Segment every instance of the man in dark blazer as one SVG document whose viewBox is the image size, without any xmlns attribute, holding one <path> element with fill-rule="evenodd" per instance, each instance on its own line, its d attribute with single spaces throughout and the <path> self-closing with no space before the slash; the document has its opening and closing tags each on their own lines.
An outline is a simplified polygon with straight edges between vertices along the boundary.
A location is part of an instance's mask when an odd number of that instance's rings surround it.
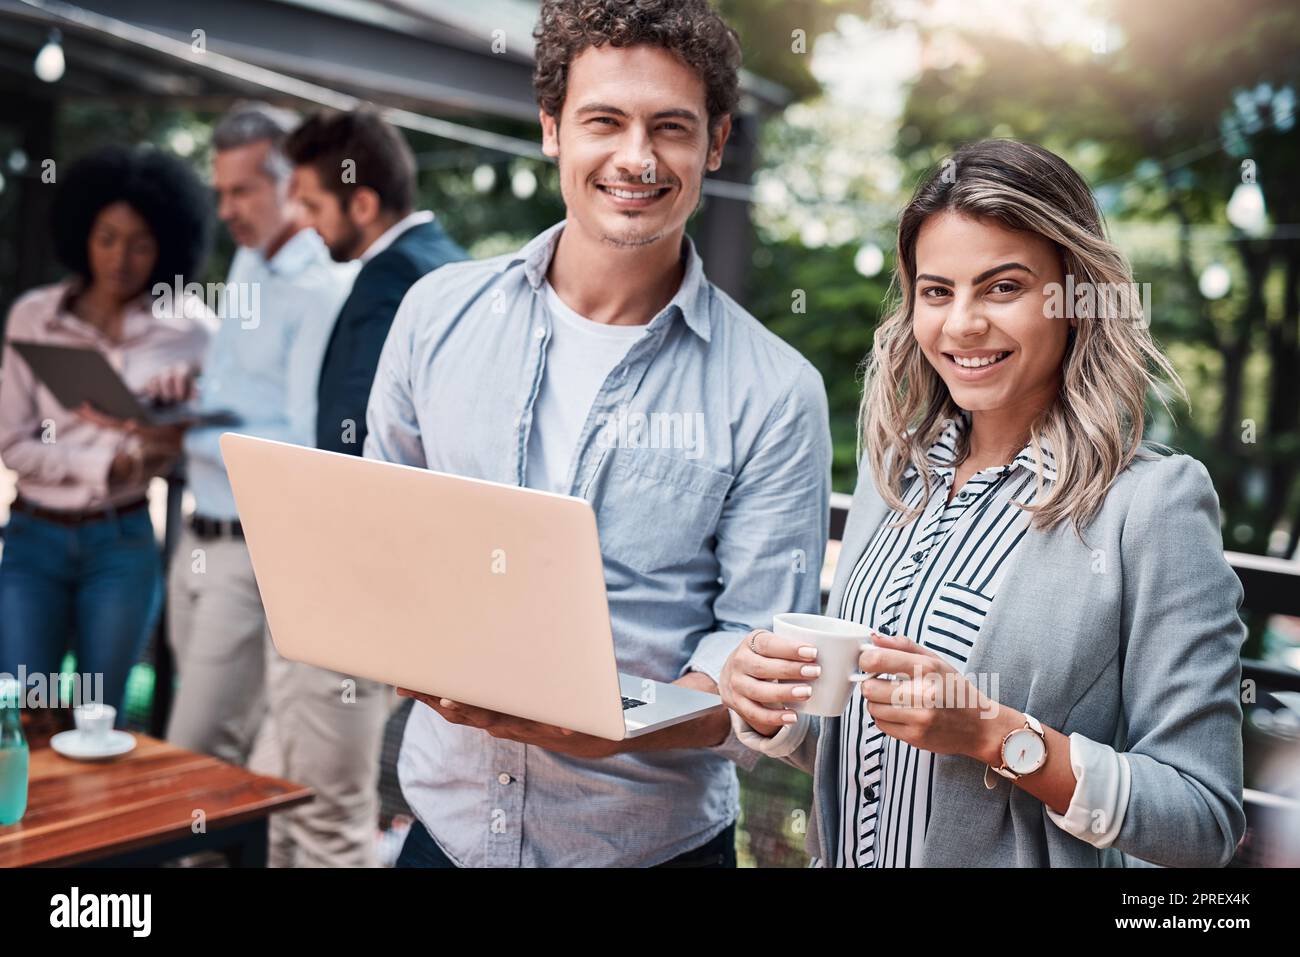
<svg viewBox="0 0 1300 957">
<path fill-rule="evenodd" d="M 397 308 L 410 286 L 421 277 L 445 263 L 466 258 L 459 246 L 445 234 L 429 213 L 413 212 L 396 223 L 393 229 L 402 229 L 390 245 L 371 255 L 374 245 L 362 254 L 363 265 L 350 294 L 338 316 L 322 365 L 317 408 L 317 448 L 360 455 L 364 443 L 366 405 L 382 347 Z"/>
<path fill-rule="evenodd" d="M 382 348 L 398 307 L 412 283 L 444 263 L 467 257 L 426 211 L 414 211 L 416 162 L 402 135 L 370 111 L 313 115 L 291 134 L 284 149 L 293 166 L 293 195 L 337 262 L 361 261 L 353 286 L 336 319 L 321 368 L 316 409 L 317 447 L 360 456 L 365 438 L 366 406 Z M 283 659 L 267 641 L 266 677 L 268 713 L 249 763 L 254 769 L 311 785 L 316 800 L 272 817 L 269 839 L 270 866 L 377 866 L 379 760 L 384 725 L 397 699 L 390 688 L 379 683 Z M 345 520 L 347 516 L 322 516 L 322 521 Z"/>
<path fill-rule="evenodd" d="M 372 112 L 359 112 L 311 116 L 290 138 L 287 148 L 295 167 L 295 194 L 336 261 L 360 260 L 362 265 L 351 293 L 338 315 L 322 366 L 318 392 L 317 448 L 360 455 L 364 443 L 366 405 L 379 356 L 397 307 L 412 283 L 444 263 L 467 258 L 463 250 L 439 227 L 430 211 L 412 211 L 415 192 L 415 160 L 403 136 Z"/>
</svg>

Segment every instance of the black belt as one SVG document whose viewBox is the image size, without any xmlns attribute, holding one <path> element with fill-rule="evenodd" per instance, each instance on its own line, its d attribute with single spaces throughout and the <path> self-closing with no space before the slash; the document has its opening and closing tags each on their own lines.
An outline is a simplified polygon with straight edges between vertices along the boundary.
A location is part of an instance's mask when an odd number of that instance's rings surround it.
<svg viewBox="0 0 1300 957">
<path fill-rule="evenodd" d="M 197 536 L 204 539 L 230 537 L 244 538 L 244 534 L 240 523 L 237 519 L 233 520 L 210 519 L 199 515 L 193 515 L 190 521 L 190 527 Z"/>
<path fill-rule="evenodd" d="M 35 505 L 17 497 L 10 506 L 10 511 L 20 513 L 66 526 L 75 526 L 90 522 L 102 520 L 130 513 L 148 507 L 148 499 L 143 497 L 121 505 L 97 510 L 79 511 L 54 510 Z"/>
</svg>

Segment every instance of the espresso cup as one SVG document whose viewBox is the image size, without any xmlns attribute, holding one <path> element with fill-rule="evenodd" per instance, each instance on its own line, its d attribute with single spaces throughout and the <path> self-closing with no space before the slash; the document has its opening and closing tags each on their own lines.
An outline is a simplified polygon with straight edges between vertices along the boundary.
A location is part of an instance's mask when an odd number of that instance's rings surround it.
<svg viewBox="0 0 1300 957">
<path fill-rule="evenodd" d="M 100 744 L 107 740 L 115 722 L 116 711 L 114 707 L 96 702 L 90 702 L 74 709 L 74 722 L 79 733 L 91 744 Z"/>
<path fill-rule="evenodd" d="M 811 685 L 812 697 L 793 705 L 793 709 L 806 714 L 827 717 L 836 717 L 842 714 L 855 687 L 853 676 L 858 675 L 858 663 L 861 650 L 870 644 L 872 630 L 869 626 L 821 615 L 793 613 L 775 615 L 773 631 L 778 636 L 793 638 L 803 644 L 818 648 L 815 663 L 821 667 L 821 673 L 816 679 L 799 681 Z"/>
</svg>

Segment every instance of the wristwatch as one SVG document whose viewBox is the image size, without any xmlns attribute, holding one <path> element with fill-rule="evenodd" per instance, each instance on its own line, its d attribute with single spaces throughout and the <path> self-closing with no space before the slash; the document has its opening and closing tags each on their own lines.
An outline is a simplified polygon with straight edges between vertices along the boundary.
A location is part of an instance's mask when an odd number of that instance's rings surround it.
<svg viewBox="0 0 1300 957">
<path fill-rule="evenodd" d="M 1015 729 L 1006 735 L 1001 746 L 1002 767 L 986 766 L 984 781 L 986 788 L 993 789 L 997 783 L 990 781 L 989 770 L 1013 781 L 1020 777 L 1038 771 L 1046 762 L 1046 744 L 1041 725 L 1033 716 L 1026 714 L 1024 727 Z"/>
</svg>

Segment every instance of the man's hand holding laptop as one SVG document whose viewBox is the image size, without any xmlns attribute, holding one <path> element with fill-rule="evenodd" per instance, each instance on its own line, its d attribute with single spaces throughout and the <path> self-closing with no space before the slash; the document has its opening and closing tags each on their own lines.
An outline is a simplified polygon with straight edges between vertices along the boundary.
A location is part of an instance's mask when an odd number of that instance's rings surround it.
<svg viewBox="0 0 1300 957">
<path fill-rule="evenodd" d="M 494 737 L 508 739 L 576 757 L 601 758 L 627 751 L 716 746 L 726 739 L 729 729 L 729 714 L 724 710 L 638 737 L 615 741 L 509 715 L 398 687 L 398 696 L 414 698 L 426 704 L 449 722 L 481 729 Z M 717 685 L 703 672 L 691 671 L 672 684 L 713 694 L 717 694 Z"/>
</svg>

